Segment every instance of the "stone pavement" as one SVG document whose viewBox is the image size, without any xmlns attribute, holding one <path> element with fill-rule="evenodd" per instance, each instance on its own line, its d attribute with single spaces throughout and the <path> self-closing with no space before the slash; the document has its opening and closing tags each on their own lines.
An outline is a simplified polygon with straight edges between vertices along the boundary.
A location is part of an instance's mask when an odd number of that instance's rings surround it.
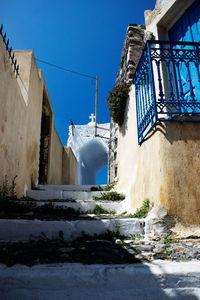
<svg viewBox="0 0 200 300">
<path fill-rule="evenodd" d="M 200 238 L 184 239 L 172 239 L 168 237 L 158 241 L 152 241 L 141 239 L 137 239 L 137 238 L 133 240 L 129 239 L 123 241 L 119 240 L 116 241 L 117 243 L 122 244 L 126 248 L 128 252 L 135 255 L 135 257 L 141 260 L 153 261 L 153 260 L 157 259 L 177 261 L 187 261 L 196 260 L 200 261 Z"/>
<path fill-rule="evenodd" d="M 200 299 L 200 262 L 172 262 L 168 262 L 160 262 L 126 265 L 94 265 L 72 264 L 62 264 L 38 265 L 31 267 L 16 265 L 10 268 L 0 265 L 0 291 L 2 300 L 42 300 L 46 299 L 51 300 L 110 300 L 120 300 L 124 299 L 129 300 L 163 300 L 161 299 L 193 300 Z"/>
</svg>

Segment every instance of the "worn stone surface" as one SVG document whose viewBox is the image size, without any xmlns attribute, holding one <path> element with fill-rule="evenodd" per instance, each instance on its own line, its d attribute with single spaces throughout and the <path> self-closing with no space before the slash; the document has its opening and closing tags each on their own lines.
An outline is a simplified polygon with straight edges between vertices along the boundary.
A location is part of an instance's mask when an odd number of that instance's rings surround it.
<svg viewBox="0 0 200 300">
<path fill-rule="evenodd" d="M 156 260 L 183 262 L 188 261 L 200 261 L 200 238 L 186 239 L 175 239 L 167 236 L 160 241 L 148 241 L 140 234 L 133 234 L 131 240 L 124 240 L 123 237 L 116 233 L 103 232 L 96 236 L 88 235 L 84 235 L 72 241 L 62 239 L 66 237 L 65 233 L 56 236 L 55 234 L 53 239 L 48 238 L 51 237 L 43 232 L 38 239 L 31 236 L 25 241 L 16 242 L 10 239 L 10 241 L 0 241 L 0 263 L 4 263 L 10 266 L 19 263 L 25 264 L 30 266 L 39 263 L 72 262 L 80 262 L 92 264 L 99 263 L 104 263 L 108 264 L 115 263 L 123 263 L 142 262 L 148 261 L 153 262 Z M 133 257 L 129 256 L 130 253 Z"/>
<path fill-rule="evenodd" d="M 117 180 L 118 174 L 118 155 L 117 151 L 118 141 L 118 125 L 111 120 L 110 125 L 110 137 L 109 156 L 109 164 L 108 162 L 109 168 L 109 182 L 113 182 Z"/>
<path fill-rule="evenodd" d="M 157 0 L 156 3 L 154 10 L 145 10 L 144 14 L 145 18 L 145 24 L 148 25 L 152 23 L 157 16 L 163 12 L 166 8 L 171 6 L 176 0 Z"/>
<path fill-rule="evenodd" d="M 102 195 L 102 191 L 98 191 L 100 186 L 84 185 L 57 185 L 59 186 L 53 185 L 39 185 L 37 190 L 31 190 L 27 191 L 26 195 L 29 199 L 33 200 L 32 202 L 38 206 L 46 204 L 52 204 L 55 206 L 62 206 L 66 208 L 71 208 L 82 213 L 86 213 L 89 211 L 94 211 L 96 205 L 98 205 L 105 209 L 109 211 L 113 211 L 117 213 L 121 213 L 124 211 L 125 201 L 122 201 L 94 200 L 95 197 L 99 197 Z M 22 203 L 26 202 L 26 200 L 19 200 L 18 203 Z M 91 191 L 91 187 L 98 190 L 96 191 Z M 104 195 L 108 193 L 107 191 L 103 191 Z M 100 187 L 103 189 L 104 185 Z"/>
<path fill-rule="evenodd" d="M 160 238 L 170 234 L 171 233 L 171 229 L 175 224 L 176 223 L 173 217 L 169 215 L 166 209 L 162 207 L 156 206 L 152 208 L 152 209 L 149 213 L 145 221 L 145 235 L 147 239 L 153 240 L 160 239 Z"/>
<path fill-rule="evenodd" d="M 176 222 L 175 226 L 172 229 L 173 236 L 176 238 L 182 239 L 191 238 L 200 238 L 200 226 L 192 225 L 188 225 L 186 226 L 180 223 L 181 222 Z"/>
<path fill-rule="evenodd" d="M 125 219 L 99 219 L 99 220 L 90 218 L 92 219 L 84 219 L 68 221 L 62 221 L 64 220 L 56 221 L 27 220 L 18 220 L 0 219 L 0 240 L 21 241 L 28 241 L 31 235 L 36 238 L 36 239 L 40 237 L 42 232 L 47 237 L 51 239 L 59 237 L 59 232 L 62 232 L 65 239 L 68 240 L 73 240 L 85 234 L 91 235 L 92 236 L 106 233 L 109 230 L 116 232 L 118 227 L 121 235 L 127 236 L 139 234 L 144 234 L 143 223 L 138 219 L 127 218 Z"/>
<path fill-rule="evenodd" d="M 200 263 L 195 262 L 181 263 L 164 263 L 160 262 L 155 264 L 145 263 L 147 264 L 117 265 L 98 265 L 66 264 L 38 265 L 30 268 L 22 265 L 17 265 L 10 268 L 0 265 L 0 290 L 2 299 L 7 300 L 29 300 L 34 299 L 41 300 L 45 299 L 52 300 L 56 299 L 61 300 L 65 299 L 72 300 L 78 299 L 83 300 L 119 300 L 124 299 L 131 300 L 135 299 L 140 300 L 151 300 L 172 299 L 177 300 L 200 299 L 200 290 L 199 275 Z"/>
<path fill-rule="evenodd" d="M 138 239 L 136 235 L 135 241 L 134 239 L 128 243 L 126 241 L 122 241 L 121 244 L 127 249 L 129 249 L 131 253 L 135 254 L 135 257 L 143 261 L 153 261 L 159 259 L 163 260 L 182 261 L 190 261 L 188 260 L 200 261 L 200 238 L 182 239 L 177 239 L 171 238 L 167 236 L 161 240 L 157 241 L 153 240 L 149 241 L 140 237 Z M 118 238 L 117 243 L 120 244 L 120 241 Z"/>
<path fill-rule="evenodd" d="M 41 200 L 59 199 L 62 200 L 66 199 L 77 200 L 77 199 L 84 200 L 93 200 L 93 197 L 97 196 L 99 197 L 101 196 L 101 192 L 97 191 L 78 191 L 52 190 L 44 190 L 46 191 L 38 190 L 29 190 L 31 191 L 27 191 L 27 197 L 32 198 L 30 199 Z"/>
<path fill-rule="evenodd" d="M 142 25 L 130 24 L 127 29 L 126 37 L 124 42 L 124 46 L 122 52 L 119 69 L 116 80 L 116 85 L 123 81 L 130 82 L 131 82 L 141 55 L 144 45 L 143 39 L 145 27 Z"/>
</svg>

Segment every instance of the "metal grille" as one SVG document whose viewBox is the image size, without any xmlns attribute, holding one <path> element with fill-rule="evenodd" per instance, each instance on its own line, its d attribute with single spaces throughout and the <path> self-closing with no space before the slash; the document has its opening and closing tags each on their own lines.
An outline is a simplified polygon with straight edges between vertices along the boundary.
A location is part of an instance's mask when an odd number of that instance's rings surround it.
<svg viewBox="0 0 200 300">
<path fill-rule="evenodd" d="M 200 121 L 200 43 L 184 42 L 148 41 L 145 47 L 134 77 L 133 82 L 135 85 L 138 135 L 138 143 L 141 143 L 152 128 L 160 121 Z"/>
</svg>

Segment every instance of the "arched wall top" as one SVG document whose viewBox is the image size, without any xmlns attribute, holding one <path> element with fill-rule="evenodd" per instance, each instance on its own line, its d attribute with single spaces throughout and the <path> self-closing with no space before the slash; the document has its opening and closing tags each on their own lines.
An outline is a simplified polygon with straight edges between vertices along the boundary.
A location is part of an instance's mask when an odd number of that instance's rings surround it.
<svg viewBox="0 0 200 300">
<path fill-rule="evenodd" d="M 102 168 L 108 164 L 108 156 L 109 148 L 108 144 L 110 136 L 110 123 L 98 124 L 98 129 L 97 134 L 101 137 L 95 137 L 94 134 L 95 130 L 94 125 L 90 123 L 86 125 L 77 125 L 69 126 L 69 131 L 68 146 L 70 146 L 77 159 L 79 167 L 79 184 L 96 184 L 96 173 L 102 169 Z"/>
<path fill-rule="evenodd" d="M 108 160 L 108 145 L 103 141 L 99 138 L 91 138 L 89 141 L 82 145 L 82 146 L 79 150 L 79 155 L 80 165 L 81 163 L 85 166 L 91 170 L 94 170 L 94 172 L 98 172 L 100 170 L 107 164 Z"/>
</svg>

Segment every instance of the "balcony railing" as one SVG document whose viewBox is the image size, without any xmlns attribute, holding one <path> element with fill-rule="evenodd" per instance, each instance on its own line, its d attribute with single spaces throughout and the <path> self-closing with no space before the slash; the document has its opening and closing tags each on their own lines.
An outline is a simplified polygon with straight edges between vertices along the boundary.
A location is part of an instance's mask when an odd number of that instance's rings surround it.
<svg viewBox="0 0 200 300">
<path fill-rule="evenodd" d="M 135 85 L 136 101 L 138 138 L 139 145 L 156 124 L 161 121 L 200 121 L 200 43 L 184 42 L 149 41 L 148 41 L 146 45 L 134 76 L 133 82 Z"/>
</svg>

